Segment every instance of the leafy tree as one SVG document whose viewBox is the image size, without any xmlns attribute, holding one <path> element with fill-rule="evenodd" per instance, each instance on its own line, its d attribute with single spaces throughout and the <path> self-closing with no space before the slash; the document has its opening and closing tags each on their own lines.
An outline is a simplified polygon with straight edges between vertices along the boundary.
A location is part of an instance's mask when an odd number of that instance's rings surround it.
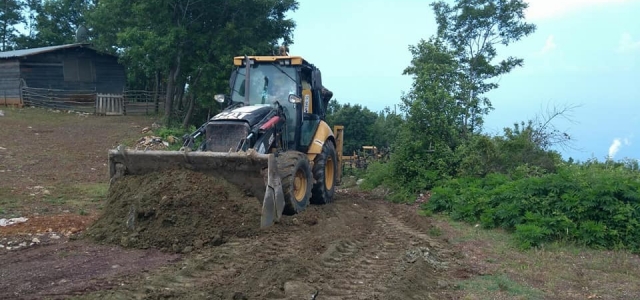
<svg viewBox="0 0 640 300">
<path fill-rule="evenodd" d="M 91 7 L 91 0 L 50 0 L 45 1 L 38 12 L 36 28 L 38 32 L 36 36 L 39 42 L 43 45 L 57 45 L 71 43 L 75 42 L 76 38 L 76 32 L 80 26 L 86 26 L 85 14 Z"/>
<path fill-rule="evenodd" d="M 0 2 L 0 25 L 1 51 L 7 51 L 13 49 L 15 45 L 15 41 L 18 36 L 18 32 L 15 26 L 23 22 L 24 18 L 21 12 L 23 5 L 22 1 L 18 0 L 4 0 Z"/>
<path fill-rule="evenodd" d="M 284 39 L 288 44 L 292 44 L 291 35 L 296 23 L 284 16 L 286 12 L 297 9 L 298 3 L 294 0 L 207 1 L 197 0 L 180 1 L 176 0 L 139 0 L 135 1 L 115 0 L 101 0 L 89 16 L 94 33 L 95 43 L 103 48 L 122 53 L 122 59 L 128 67 L 134 83 L 146 82 L 162 75 L 166 91 L 165 100 L 165 119 L 169 120 L 176 117 L 176 112 L 193 111 L 189 109 L 196 105 L 211 106 L 211 95 L 226 88 L 226 84 L 234 55 L 270 54 L 279 40 Z M 189 91 L 193 94 L 184 100 Z M 188 82 L 190 91 L 185 90 Z"/>
<path fill-rule="evenodd" d="M 458 71 L 459 81 L 454 92 L 456 99 L 463 110 L 461 117 L 465 127 L 465 132 L 474 132 L 480 129 L 483 123 L 483 117 L 493 108 L 490 100 L 482 95 L 491 90 L 497 88 L 499 84 L 489 81 L 498 76 L 508 73 L 517 66 L 522 66 L 524 59 L 512 57 L 493 63 L 497 55 L 496 45 L 507 46 L 534 32 L 537 26 L 524 22 L 524 11 L 529 5 L 523 0 L 456 0 L 453 6 L 444 1 L 438 1 L 431 4 L 436 16 L 436 20 L 438 27 L 437 35 L 453 51 L 458 62 Z"/>
<path fill-rule="evenodd" d="M 16 37 L 16 49 L 20 49 L 31 48 L 33 47 L 36 33 L 37 33 L 36 28 L 37 21 L 36 20 L 38 7 L 41 6 L 42 1 L 38 0 L 24 0 L 22 9 L 24 21 L 25 28 L 27 32 L 24 34 Z"/>
<path fill-rule="evenodd" d="M 327 114 L 327 123 L 331 126 L 339 124 L 344 126 L 344 153 L 350 155 L 354 152 L 358 152 L 363 145 L 371 145 L 374 141 L 374 135 L 378 133 L 373 131 L 378 115 L 367 108 L 357 104 L 353 105 L 349 103 L 340 105 L 336 102 L 330 101 L 329 108 L 330 113 Z"/>
<path fill-rule="evenodd" d="M 337 125 L 345 125 L 345 143 L 344 154 L 349 155 L 360 150 L 362 146 L 369 145 L 377 146 L 380 151 L 387 151 L 395 141 L 401 125 L 404 121 L 401 116 L 387 107 L 382 111 L 376 113 L 359 104 L 353 105 L 349 103 L 345 104 L 340 104 L 335 98 L 329 101 L 327 112 L 327 122 L 330 126 Z"/>
<path fill-rule="evenodd" d="M 336 99 L 331 99 L 328 104 L 327 107 L 327 114 L 329 117 L 334 114 L 341 109 L 342 106 L 341 105 Z"/>
<path fill-rule="evenodd" d="M 87 0 L 48 0 L 44 1 L 26 0 L 25 4 L 29 21 L 27 25 L 29 32 L 25 35 L 19 37 L 17 45 L 21 48 L 31 48 L 76 43 L 76 34 L 80 26 L 87 27 L 86 14 L 93 6 L 95 1 Z"/>
<path fill-rule="evenodd" d="M 509 72 L 514 68 L 522 65 L 523 60 L 513 57 L 494 63 L 497 54 L 496 45 L 506 46 L 535 31 L 535 26 L 524 22 L 523 12 L 528 5 L 521 0 L 455 0 L 453 6 L 441 0 L 432 4 L 438 26 L 437 34 L 409 48 L 413 56 L 410 66 L 403 73 L 412 76 L 414 81 L 410 92 L 403 96 L 401 109 L 406 113 L 406 122 L 402 127 L 395 145 L 391 163 L 393 177 L 402 197 L 434 186 L 437 182 L 457 175 L 465 157 L 459 154 L 475 154 L 473 146 L 482 145 L 472 143 L 482 124 L 483 116 L 491 110 L 491 101 L 482 95 L 499 86 L 490 80 Z M 486 148 L 489 156 L 492 148 Z"/>
<path fill-rule="evenodd" d="M 405 69 L 404 74 L 413 76 L 414 81 L 408 94 L 403 96 L 401 108 L 407 115 L 406 120 L 400 131 L 397 143 L 393 149 L 392 164 L 394 178 L 399 188 L 412 193 L 430 186 L 443 176 L 453 173 L 454 164 L 452 151 L 460 142 L 460 109 L 453 94 L 457 81 L 458 62 L 455 58 L 455 53 L 449 50 L 442 41 L 436 38 L 432 38 L 427 41 L 423 40 L 415 46 L 409 48 L 413 56 L 410 66 Z"/>
<path fill-rule="evenodd" d="M 395 142 L 404 121 L 401 115 L 392 110 L 387 106 L 383 111 L 379 112 L 375 122 L 373 125 L 372 144 L 377 146 L 382 150 L 388 150 Z"/>
</svg>

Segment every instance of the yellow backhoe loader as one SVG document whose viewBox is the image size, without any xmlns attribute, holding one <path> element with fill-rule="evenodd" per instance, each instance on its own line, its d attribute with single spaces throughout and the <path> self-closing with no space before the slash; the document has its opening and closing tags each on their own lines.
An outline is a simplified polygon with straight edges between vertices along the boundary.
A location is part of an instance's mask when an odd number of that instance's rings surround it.
<svg viewBox="0 0 640 300">
<path fill-rule="evenodd" d="M 278 221 L 283 214 L 295 214 L 303 211 L 310 204 L 325 204 L 333 201 L 336 185 L 340 182 L 343 139 L 343 126 L 336 126 L 332 129 L 325 121 L 325 112 L 333 93 L 322 85 L 321 73 L 319 69 L 299 56 L 285 55 L 272 56 L 234 56 L 234 67 L 230 79 L 230 93 L 215 95 L 215 99 L 227 108 L 210 119 L 193 133 L 184 137 L 184 145 L 179 151 L 145 150 L 133 150 L 120 146 L 108 152 L 109 174 L 112 182 L 123 176 L 145 174 L 173 168 L 182 168 L 224 177 L 228 181 L 250 191 L 262 204 L 261 227 L 267 227 Z"/>
</svg>

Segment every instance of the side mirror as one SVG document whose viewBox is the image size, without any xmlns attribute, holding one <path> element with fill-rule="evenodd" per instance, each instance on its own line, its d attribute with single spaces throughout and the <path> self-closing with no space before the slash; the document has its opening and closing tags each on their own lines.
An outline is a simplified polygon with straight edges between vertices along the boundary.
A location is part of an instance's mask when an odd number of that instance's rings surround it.
<svg viewBox="0 0 640 300">
<path fill-rule="evenodd" d="M 290 94 L 288 98 L 288 101 L 291 103 L 298 104 L 302 102 L 302 98 L 294 94 Z"/>
<path fill-rule="evenodd" d="M 225 95 L 223 94 L 216 94 L 214 97 L 215 101 L 219 102 L 220 103 L 224 103 L 225 99 Z"/>
</svg>

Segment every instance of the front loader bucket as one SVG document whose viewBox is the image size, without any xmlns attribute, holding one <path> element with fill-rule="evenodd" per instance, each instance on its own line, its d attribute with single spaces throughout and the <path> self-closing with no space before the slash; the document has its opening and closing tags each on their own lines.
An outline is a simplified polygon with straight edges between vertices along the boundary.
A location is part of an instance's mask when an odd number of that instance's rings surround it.
<svg viewBox="0 0 640 300">
<path fill-rule="evenodd" d="M 261 227 L 267 227 L 280 220 L 284 207 L 284 196 L 276 161 L 274 154 L 260 154 L 252 150 L 245 152 L 170 151 L 152 150 L 128 150 L 120 145 L 117 149 L 108 151 L 109 169 L 109 174 L 111 182 L 123 176 L 132 175 L 141 175 L 171 169 L 185 169 L 220 176 L 229 182 L 251 192 L 262 204 Z"/>
</svg>

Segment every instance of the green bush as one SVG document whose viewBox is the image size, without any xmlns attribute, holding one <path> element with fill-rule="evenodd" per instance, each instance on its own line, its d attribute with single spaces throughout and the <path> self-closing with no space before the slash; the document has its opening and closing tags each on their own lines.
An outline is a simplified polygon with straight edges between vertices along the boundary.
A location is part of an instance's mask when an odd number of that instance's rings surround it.
<svg viewBox="0 0 640 300">
<path fill-rule="evenodd" d="M 378 185 L 383 183 L 393 189 L 395 200 L 400 201 L 414 199 L 416 194 L 429 190 L 456 177 L 485 177 L 495 173 L 506 174 L 500 180 L 514 180 L 557 172 L 557 167 L 561 162 L 561 156 L 557 152 L 545 150 L 535 139 L 530 125 L 520 124 L 515 124 L 513 128 L 505 128 L 503 136 L 491 136 L 483 134 L 470 135 L 467 139 L 454 139 L 446 140 L 434 138 L 427 141 L 421 140 L 421 131 L 406 127 L 400 134 L 387 168 L 373 168 L 367 171 L 368 185 Z"/>
<path fill-rule="evenodd" d="M 589 162 L 584 164 L 559 165 L 556 173 L 546 174 L 532 171 L 527 167 L 517 168 L 517 176 L 492 173 L 483 178 L 466 177 L 448 180 L 432 190 L 432 196 L 429 202 L 424 208 L 430 212 L 448 212 L 453 219 L 475 223 L 479 222 L 484 228 L 504 228 L 513 232 L 515 238 L 523 248 L 537 246 L 546 242 L 559 240 L 576 242 L 590 247 L 611 249 L 622 248 L 640 252 L 640 173 L 628 164 L 600 163 Z"/>
<path fill-rule="evenodd" d="M 168 141 L 170 136 L 171 136 L 175 139 L 174 143 L 169 145 L 169 150 L 176 150 L 182 148 L 182 137 L 186 134 L 190 134 L 197 129 L 193 125 L 186 129 L 182 127 L 162 127 L 157 130 L 156 135 L 160 137 L 165 141 Z M 195 142 L 195 148 L 201 143 L 201 139 Z"/>
<path fill-rule="evenodd" d="M 364 174 L 364 181 L 361 185 L 362 190 L 371 190 L 379 186 L 388 186 L 393 183 L 390 181 L 392 172 L 391 165 L 386 162 L 382 162 L 376 161 L 369 164 Z"/>
<path fill-rule="evenodd" d="M 192 133 L 197 129 L 193 125 L 186 129 L 182 127 L 163 127 L 159 128 L 156 134 L 163 139 L 167 139 L 169 136 L 173 136 L 178 138 L 182 138 L 183 135 Z"/>
<path fill-rule="evenodd" d="M 536 173 L 545 172 L 555 172 L 557 164 L 561 162 L 561 158 L 560 154 L 554 151 L 545 150 L 534 137 L 532 131 L 534 130 L 529 126 L 515 124 L 513 128 L 504 128 L 504 135 L 491 137 L 491 136 L 481 134 L 473 136 L 463 144 L 456 148 L 455 154 L 459 162 L 457 173 L 458 176 L 484 176 L 490 173 L 497 172 L 507 174 L 511 174 L 515 172 L 528 171 Z M 527 170 L 521 169 L 523 165 L 531 169 Z"/>
</svg>

